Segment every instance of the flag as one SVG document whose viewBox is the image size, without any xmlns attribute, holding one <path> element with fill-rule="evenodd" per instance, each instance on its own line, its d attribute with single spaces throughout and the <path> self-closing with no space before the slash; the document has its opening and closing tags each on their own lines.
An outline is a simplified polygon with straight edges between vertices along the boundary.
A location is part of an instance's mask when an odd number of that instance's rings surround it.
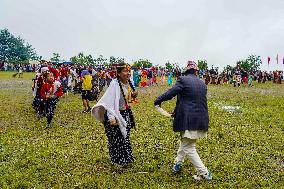
<svg viewBox="0 0 284 189">
<path fill-rule="evenodd" d="M 276 57 L 277 65 L 278 63 L 278 53 Z"/>
<path fill-rule="evenodd" d="M 268 55 L 268 66 L 270 62 L 270 57 Z"/>
</svg>

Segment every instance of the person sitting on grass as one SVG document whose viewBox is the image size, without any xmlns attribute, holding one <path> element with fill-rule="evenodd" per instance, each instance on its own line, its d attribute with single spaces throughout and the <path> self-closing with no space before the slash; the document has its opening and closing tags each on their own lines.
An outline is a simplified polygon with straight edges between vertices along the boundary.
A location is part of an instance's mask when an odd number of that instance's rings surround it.
<svg viewBox="0 0 284 189">
<path fill-rule="evenodd" d="M 84 109 L 82 112 L 82 113 L 86 113 L 90 112 L 91 108 L 90 107 L 89 102 L 91 99 L 92 93 L 91 95 L 92 85 L 92 79 L 93 79 L 88 70 L 83 70 L 81 74 L 82 88 L 82 98 Z"/>
<path fill-rule="evenodd" d="M 176 108 L 173 114 L 174 119 L 173 128 L 174 132 L 180 132 L 181 139 L 179 148 L 174 162 L 173 171 L 175 173 L 181 172 L 181 166 L 185 158 L 188 157 L 193 165 L 197 171 L 197 174 L 192 177 L 197 180 L 205 179 L 206 180 L 211 180 L 212 176 L 211 172 L 206 168 L 199 156 L 196 150 L 196 143 L 197 139 L 202 138 L 207 136 L 208 126 L 209 121 L 207 99 L 207 85 L 195 75 L 198 69 L 196 63 L 192 61 L 188 61 L 188 64 L 186 68 L 185 75 L 180 77 L 177 81 L 175 85 L 165 93 L 160 96 L 155 100 L 154 105 L 156 106 L 160 106 L 162 102 L 169 100 L 176 96 L 177 96 Z"/>
</svg>

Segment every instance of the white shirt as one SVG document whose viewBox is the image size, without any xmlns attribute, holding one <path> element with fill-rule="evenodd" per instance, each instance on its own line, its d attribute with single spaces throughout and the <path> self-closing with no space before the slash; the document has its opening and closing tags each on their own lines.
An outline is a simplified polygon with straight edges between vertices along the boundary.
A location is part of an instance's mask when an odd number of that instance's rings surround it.
<svg viewBox="0 0 284 189">
<path fill-rule="evenodd" d="M 120 110 L 125 109 L 125 101 L 123 97 L 122 90 L 120 93 L 119 106 L 119 108 Z M 128 85 L 126 84 L 121 83 L 122 89 L 124 90 L 125 98 L 127 98 L 128 94 Z M 110 120 L 112 120 L 116 118 L 111 114 L 108 112 L 107 111 L 107 115 L 109 119 Z"/>
<path fill-rule="evenodd" d="M 187 130 L 180 132 L 181 138 L 188 138 L 193 139 L 206 138 L 207 136 L 207 131 L 198 130 L 192 131 Z"/>
</svg>

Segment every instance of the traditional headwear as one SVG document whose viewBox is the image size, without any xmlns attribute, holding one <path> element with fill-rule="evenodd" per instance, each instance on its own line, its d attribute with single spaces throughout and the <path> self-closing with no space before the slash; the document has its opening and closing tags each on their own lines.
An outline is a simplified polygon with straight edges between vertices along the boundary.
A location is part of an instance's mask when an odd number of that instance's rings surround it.
<svg viewBox="0 0 284 189">
<path fill-rule="evenodd" d="M 189 60 L 187 63 L 187 65 L 183 70 L 182 72 L 184 73 L 188 70 L 192 69 L 196 70 L 200 70 L 199 69 L 197 65 L 194 61 Z"/>
<path fill-rule="evenodd" d="M 122 66 L 120 65 L 116 66 L 116 68 L 126 68 L 128 70 L 132 69 L 130 68 L 132 67 L 128 64 L 123 65 Z"/>
<path fill-rule="evenodd" d="M 190 69 L 199 70 L 198 66 L 197 65 L 194 61 L 190 61 L 190 59 L 187 63 L 187 69 L 189 70 Z"/>
</svg>

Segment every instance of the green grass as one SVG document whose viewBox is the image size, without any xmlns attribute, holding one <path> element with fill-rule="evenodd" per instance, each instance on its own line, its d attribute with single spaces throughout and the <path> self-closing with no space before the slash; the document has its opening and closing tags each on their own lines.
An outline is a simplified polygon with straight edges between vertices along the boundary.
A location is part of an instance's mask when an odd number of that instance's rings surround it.
<svg viewBox="0 0 284 189">
<path fill-rule="evenodd" d="M 184 164 L 182 174 L 174 175 L 168 170 L 172 165 L 179 143 L 179 134 L 173 132 L 171 119 L 164 117 L 155 111 L 153 104 L 154 99 L 164 91 L 167 87 L 153 87 L 140 89 L 139 104 L 133 106 L 137 127 L 131 134 L 131 140 L 136 161 L 132 168 L 124 170 L 117 169 L 111 166 L 107 150 L 107 142 L 102 124 L 89 115 L 81 114 L 82 107 L 80 95 L 70 94 L 61 98 L 58 104 L 51 129 L 45 130 L 46 119 L 37 120 L 32 106 L 31 83 L 32 73 L 24 73 L 24 78 L 11 78 L 12 72 L 0 72 L 0 188 L 157 188 L 281 188 L 284 184 L 284 171 L 280 164 L 284 157 L 284 85 L 264 84 L 257 84 L 252 88 L 242 87 L 238 89 L 228 85 L 224 86 L 208 86 L 208 101 L 210 117 L 210 125 L 208 138 L 199 140 L 197 146 L 198 152 L 206 166 L 212 171 L 214 180 L 210 183 L 204 182 L 195 182 L 191 177 L 196 172 L 188 161 Z M 235 113 L 228 113 L 218 107 L 222 105 L 238 105 L 242 110 Z M 173 110 L 175 101 L 163 103 L 163 107 L 169 111 Z"/>
</svg>

